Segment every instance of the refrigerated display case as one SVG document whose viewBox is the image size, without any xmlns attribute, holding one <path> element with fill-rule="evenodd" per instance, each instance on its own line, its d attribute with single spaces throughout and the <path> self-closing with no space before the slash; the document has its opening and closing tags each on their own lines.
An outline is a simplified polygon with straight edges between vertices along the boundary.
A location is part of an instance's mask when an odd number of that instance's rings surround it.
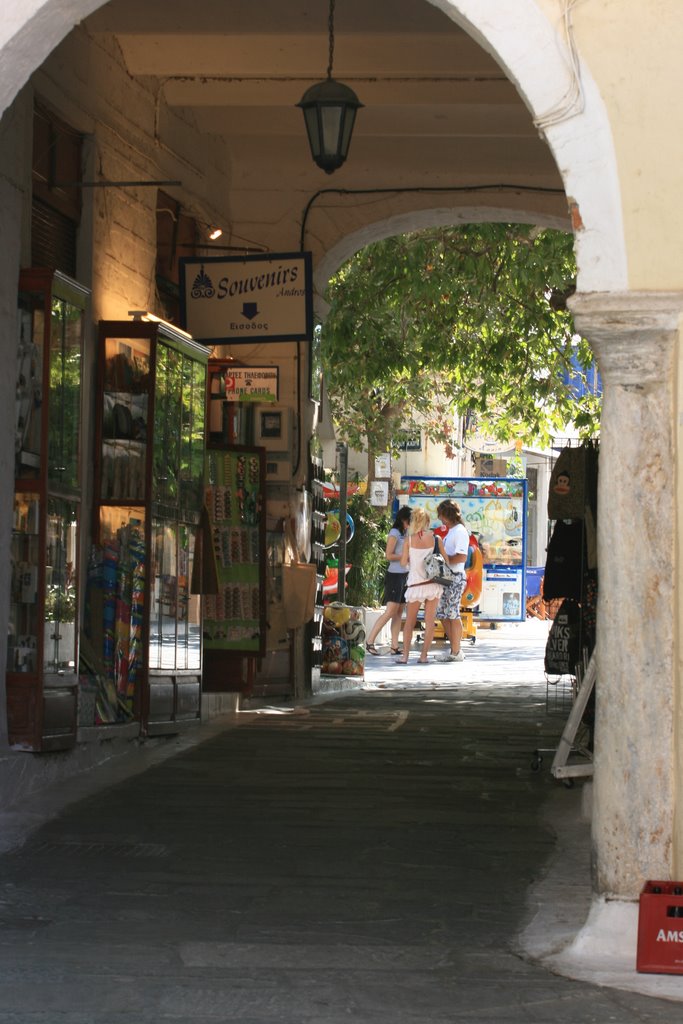
<svg viewBox="0 0 683 1024">
<path fill-rule="evenodd" d="M 11 551 L 11 576 L 7 660 L 7 700 L 9 741 L 13 748 L 36 752 L 70 748 L 76 742 L 78 667 L 78 562 L 81 495 L 80 464 L 81 416 L 81 387 L 85 315 L 90 291 L 59 272 L 36 268 L 21 271 L 19 285 L 15 415 L 15 472 Z"/>
<path fill-rule="evenodd" d="M 90 567 L 86 630 L 96 665 L 98 689 L 94 712 L 96 726 L 140 721 L 145 734 L 170 733 L 199 720 L 202 660 L 200 587 L 192 587 L 195 547 L 203 499 L 206 372 L 208 350 L 185 333 L 155 318 L 142 317 L 129 321 L 102 321 L 99 326 L 99 378 L 96 442 L 98 453 L 95 487 L 94 549 Z"/>
</svg>

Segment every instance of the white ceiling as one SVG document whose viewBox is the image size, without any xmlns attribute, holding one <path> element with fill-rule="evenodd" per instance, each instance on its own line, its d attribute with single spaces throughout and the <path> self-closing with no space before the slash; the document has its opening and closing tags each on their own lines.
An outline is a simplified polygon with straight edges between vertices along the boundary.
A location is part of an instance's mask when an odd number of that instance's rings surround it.
<svg viewBox="0 0 683 1024">
<path fill-rule="evenodd" d="M 336 0 L 333 76 L 353 87 L 364 106 L 357 118 L 352 150 L 362 149 L 364 163 L 389 147 L 395 158 L 403 149 L 413 162 L 416 147 L 424 147 L 425 157 L 451 172 L 454 154 L 477 174 L 495 181 L 531 179 L 551 187 L 561 187 L 560 176 L 519 95 L 492 58 L 442 12 L 423 0 Z M 260 157 L 265 139 L 280 147 L 285 137 L 305 146 L 302 112 L 295 107 L 308 85 L 325 78 L 328 59 L 328 0 L 194 0 L 114 0 L 88 19 L 89 31 L 115 33 L 129 72 L 136 76 L 154 76 L 163 81 L 163 96 L 169 105 L 192 111 L 201 130 L 230 137 L 237 151 L 251 146 Z"/>
</svg>

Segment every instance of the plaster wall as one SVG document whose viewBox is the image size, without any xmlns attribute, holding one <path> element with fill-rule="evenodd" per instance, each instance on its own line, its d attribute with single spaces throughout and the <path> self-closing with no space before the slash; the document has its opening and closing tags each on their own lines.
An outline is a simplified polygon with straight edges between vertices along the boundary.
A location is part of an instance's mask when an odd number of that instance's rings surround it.
<svg viewBox="0 0 683 1024">
<path fill-rule="evenodd" d="M 96 174 L 108 181 L 182 180 L 184 187 L 164 186 L 164 190 L 180 199 L 185 210 L 204 222 L 222 218 L 207 197 L 224 195 L 230 176 L 223 144 L 217 138 L 200 134 L 192 123 L 160 104 L 151 88 L 128 75 L 114 41 L 102 36 L 92 37 L 82 28 L 75 29 L 32 77 L 31 85 L 37 96 L 54 108 L 60 117 L 75 129 L 89 136 L 90 160 Z M 155 293 L 156 186 L 123 188 L 101 187 L 84 190 L 85 201 L 91 209 L 93 229 L 93 319 L 125 319 L 130 309 L 158 310 Z"/>
<path fill-rule="evenodd" d="M 398 476 L 441 476 L 450 477 L 466 475 L 472 470 L 468 452 L 457 453 L 453 459 L 449 459 L 445 454 L 443 445 L 431 441 L 422 436 L 422 452 L 402 452 L 392 458 L 392 472 Z M 368 476 L 368 453 L 349 449 L 348 468 L 350 478 L 357 474 L 362 480 Z M 335 440 L 323 441 L 323 460 L 326 468 L 335 468 L 337 460 Z"/>
<path fill-rule="evenodd" d="M 0 22 L 0 116 L 13 101 L 18 92 L 26 83 L 33 72 L 56 46 L 80 20 L 101 6 L 101 0 L 23 0 L 22 3 L 4 4 Z"/>
<path fill-rule="evenodd" d="M 621 243 L 619 183 L 613 168 L 612 141 L 603 109 L 587 66 L 581 69 L 585 104 L 579 125 L 570 118 L 547 129 L 546 135 L 550 148 L 545 165 L 546 172 L 553 169 L 552 155 L 565 178 L 567 191 L 590 230 L 576 236 L 580 258 L 580 287 L 591 291 L 625 286 L 625 256 Z M 504 68 L 532 112 L 543 112 L 560 104 L 572 82 L 556 27 L 560 11 L 551 7 L 548 20 L 535 0 L 490 0 L 485 6 L 478 0 L 430 0 L 468 31 Z M 302 211 L 310 195 L 310 188 L 301 196 L 293 183 L 289 190 L 280 188 L 280 182 L 292 180 L 297 168 L 279 164 L 280 178 L 277 189 L 259 178 L 259 151 L 256 147 L 250 165 L 241 164 L 239 152 L 234 155 L 234 175 L 223 195 L 230 195 L 232 217 L 226 219 L 244 236 L 267 241 L 273 249 L 296 247 L 299 233 L 291 210 Z M 31 0 L 28 20 L 15 31 L 4 54 L 6 70 L 5 99 L 0 94 L 0 110 L 25 80 L 24 51 L 37 53 L 34 68 L 64 34 L 65 24 L 74 23 L 102 5 L 91 0 L 41 0 Z M 354 204 L 326 204 L 324 217 L 317 211 L 315 227 L 304 240 L 317 259 L 349 233 L 360 230 L 369 222 L 368 212 Z M 405 195 L 395 202 L 375 205 L 375 220 L 385 220 L 398 210 L 427 209 L 433 206 L 430 198 Z M 545 206 L 539 202 L 537 213 L 542 216 L 563 216 L 566 210 L 562 195 L 551 197 Z M 407 167 L 411 157 L 406 157 L 407 179 L 401 172 L 394 185 L 414 185 L 420 166 Z M 587 162 L 585 141 L 587 132 L 591 139 L 591 156 Z M 507 193 L 510 205 L 520 206 L 520 197 Z M 346 181 L 351 187 L 357 182 L 353 176 Z M 499 196 L 491 205 L 501 206 Z M 29 17 L 34 10 L 40 17 Z"/>
<path fill-rule="evenodd" d="M 683 48 L 683 22 L 679 0 L 658 0 L 645 4 L 638 0 L 614 0 L 610 2 L 574 4 L 571 15 L 581 59 L 588 65 L 608 114 L 618 168 L 628 265 L 628 284 L 631 289 L 675 290 L 683 287 L 683 208 L 680 202 L 680 168 L 683 161 L 683 136 L 672 117 L 683 89 L 683 64 L 678 56 Z M 558 25 L 561 5 L 556 0 L 537 0 L 551 22 Z"/>
</svg>

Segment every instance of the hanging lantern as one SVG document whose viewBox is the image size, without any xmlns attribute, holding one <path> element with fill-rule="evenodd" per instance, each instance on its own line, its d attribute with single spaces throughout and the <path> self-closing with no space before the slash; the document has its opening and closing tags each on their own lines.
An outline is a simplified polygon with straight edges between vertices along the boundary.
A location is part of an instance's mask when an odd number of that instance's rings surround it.
<svg viewBox="0 0 683 1024">
<path fill-rule="evenodd" d="M 303 110 L 308 139 L 314 162 L 329 175 L 346 161 L 357 110 L 363 105 L 351 88 L 331 78 L 334 52 L 334 10 L 335 0 L 330 0 L 329 27 L 329 61 L 326 80 L 309 87 L 297 106 Z"/>
</svg>

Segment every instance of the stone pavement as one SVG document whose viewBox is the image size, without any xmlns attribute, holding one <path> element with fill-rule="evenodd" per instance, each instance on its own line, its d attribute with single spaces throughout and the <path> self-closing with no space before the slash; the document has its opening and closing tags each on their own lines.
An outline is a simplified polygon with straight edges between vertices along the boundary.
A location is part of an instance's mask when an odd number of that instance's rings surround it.
<svg viewBox="0 0 683 1024">
<path fill-rule="evenodd" d="M 379 659 L 369 667 L 363 689 L 293 707 L 254 708 L 151 760 L 145 771 L 127 776 L 121 765 L 96 771 L 47 809 L 37 809 L 32 831 L 0 857 L 0 1024 L 219 1024 L 454 1024 L 637 1024 L 680 1020 L 680 1007 L 667 1000 L 562 977 L 528 955 L 558 951 L 585 919 L 589 904 L 587 825 L 581 819 L 582 786 L 566 791 L 545 771 L 531 771 L 532 751 L 556 743 L 564 721 L 548 712 L 537 641 L 521 626 L 481 636 L 463 664 L 400 668 Z"/>
</svg>

